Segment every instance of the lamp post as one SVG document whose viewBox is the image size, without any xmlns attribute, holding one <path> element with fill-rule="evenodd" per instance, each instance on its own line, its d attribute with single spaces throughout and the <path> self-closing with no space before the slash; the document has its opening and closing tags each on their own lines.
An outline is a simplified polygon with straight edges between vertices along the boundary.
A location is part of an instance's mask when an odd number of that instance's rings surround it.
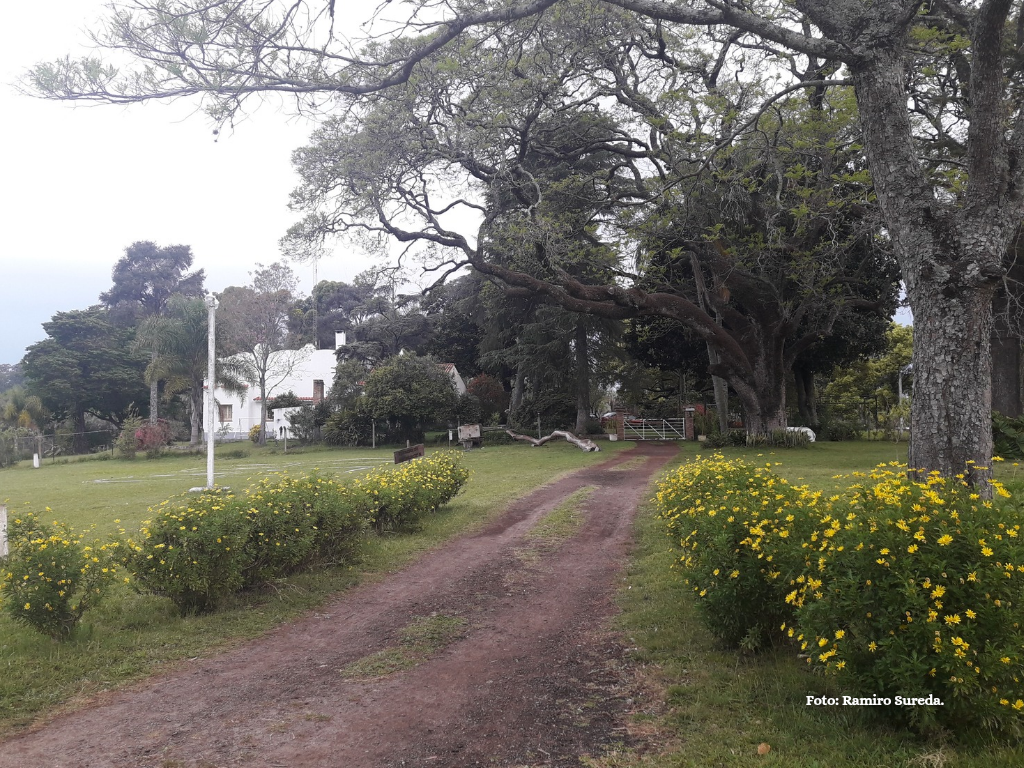
<svg viewBox="0 0 1024 768">
<path fill-rule="evenodd" d="M 217 305 L 217 299 L 212 294 L 205 297 L 205 303 L 208 309 L 208 369 L 207 376 L 208 380 L 206 410 L 207 473 L 207 489 L 213 490 L 214 484 L 214 451 L 215 393 L 215 317 Z"/>
</svg>

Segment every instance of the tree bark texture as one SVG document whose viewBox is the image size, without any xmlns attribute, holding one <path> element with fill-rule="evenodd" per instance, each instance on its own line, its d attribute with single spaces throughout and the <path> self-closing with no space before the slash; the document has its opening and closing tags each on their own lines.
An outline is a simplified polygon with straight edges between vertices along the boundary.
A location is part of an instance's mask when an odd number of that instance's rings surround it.
<svg viewBox="0 0 1024 768">
<path fill-rule="evenodd" d="M 817 429 L 819 424 L 816 406 L 816 399 L 814 385 L 814 375 L 812 371 L 802 368 L 794 368 L 794 379 L 798 410 L 802 419 L 807 426 Z"/>
<path fill-rule="evenodd" d="M 576 390 L 577 412 L 575 430 L 577 434 L 586 434 L 591 409 L 590 394 L 590 368 L 589 345 L 587 327 L 583 316 L 579 314 L 576 325 L 574 342 L 576 361 Z"/>
<path fill-rule="evenodd" d="M 149 407 L 149 423 L 153 424 L 157 423 L 159 411 L 159 379 L 154 379 L 150 384 Z M 158 355 L 155 350 L 151 352 L 151 361 L 155 364 Z"/>
<path fill-rule="evenodd" d="M 976 483 L 983 483 L 991 474 L 976 467 L 988 467 L 992 453 L 990 418 L 992 400 L 991 369 L 992 302 L 995 283 L 1002 271 L 1001 260 L 1011 238 L 1006 211 L 1001 210 L 998 199 L 985 203 L 985 188 L 977 192 L 978 204 L 946 209 L 936 200 L 916 158 L 907 112 L 903 78 L 903 59 L 895 52 L 878 51 L 872 59 L 853 69 L 865 141 L 876 190 L 899 260 L 914 318 L 914 391 L 911 408 L 910 468 L 920 473 L 936 470 L 947 476 L 965 473 Z"/>
<path fill-rule="evenodd" d="M 203 410 L 203 392 L 202 388 L 193 386 L 190 392 L 190 446 L 194 447 L 200 444 L 200 430 L 201 418 Z"/>
</svg>

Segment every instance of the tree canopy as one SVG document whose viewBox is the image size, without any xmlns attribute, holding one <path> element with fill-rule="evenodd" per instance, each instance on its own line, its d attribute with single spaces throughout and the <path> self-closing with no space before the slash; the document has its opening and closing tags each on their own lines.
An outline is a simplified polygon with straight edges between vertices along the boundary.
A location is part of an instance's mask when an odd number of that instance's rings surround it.
<svg viewBox="0 0 1024 768">
<path fill-rule="evenodd" d="M 401 6 L 407 15 L 354 42 L 332 33 L 334 2 L 302 1 L 280 5 L 240 0 L 153 2 L 118 3 L 96 35 L 99 46 L 125 53 L 138 64 L 122 72 L 94 58 L 37 65 L 29 86 L 49 97 L 119 102 L 201 94 L 215 120 L 231 121 L 252 94 L 275 92 L 294 97 L 298 110 L 326 117 L 314 147 L 330 140 L 352 153 L 299 157 L 307 177 L 298 207 L 318 209 L 317 194 L 352 194 L 337 216 L 316 216 L 296 232 L 300 240 L 356 226 L 409 243 L 410 232 L 387 218 L 397 204 L 423 216 L 425 242 L 477 258 L 479 269 L 511 283 L 513 277 L 475 255 L 480 239 L 455 236 L 449 215 L 459 207 L 487 218 L 479 196 L 453 206 L 437 194 L 442 184 L 492 177 L 519 178 L 527 191 L 522 138 L 534 112 L 555 93 L 567 106 L 615 113 L 622 173 L 645 202 L 677 188 L 681 179 L 713 175 L 743 135 L 763 130 L 760 120 L 796 90 L 824 96 L 851 87 L 859 114 L 859 138 L 887 236 L 898 259 L 915 323 L 913 427 L 910 460 L 913 467 L 985 479 L 990 450 L 992 292 L 1005 271 L 1004 258 L 1024 213 L 1024 93 L 1019 50 L 1024 35 L 1020 3 L 1009 0 L 828 0 L 656 3 L 645 0 L 531 0 L 453 4 L 423 0 Z M 562 275 L 522 281 L 520 286 L 581 312 L 598 302 L 624 314 L 653 299 L 637 287 L 585 285 Z M 425 165 L 416 148 L 425 140 L 449 154 Z M 500 152 L 466 152 L 460 145 L 469 134 L 475 148 L 501 147 Z M 382 153 L 392 153 L 391 173 L 380 174 Z M 363 172 L 343 166 L 357 156 L 367 164 Z M 331 187 L 330 177 L 355 180 L 353 185 Z M 376 143 L 369 140 L 362 121 L 372 125 Z M 629 159 L 644 163 L 635 175 Z"/>
<path fill-rule="evenodd" d="M 49 337 L 29 347 L 21 364 L 31 389 L 48 409 L 62 418 L 67 418 L 73 423 L 75 451 L 85 451 L 85 417 L 87 413 L 117 426 L 127 417 L 132 406 L 146 401 L 148 392 L 142 380 L 147 359 L 132 351 L 133 331 L 111 323 L 106 310 L 95 308 L 56 313 L 43 327 Z"/>
</svg>

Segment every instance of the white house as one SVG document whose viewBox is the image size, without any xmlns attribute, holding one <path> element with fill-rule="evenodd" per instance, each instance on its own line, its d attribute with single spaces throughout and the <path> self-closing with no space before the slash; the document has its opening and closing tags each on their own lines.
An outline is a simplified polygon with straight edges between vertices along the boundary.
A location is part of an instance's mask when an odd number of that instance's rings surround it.
<svg viewBox="0 0 1024 768">
<path fill-rule="evenodd" d="M 291 391 L 304 403 L 316 404 L 326 397 L 333 382 L 337 360 L 336 349 L 346 345 L 345 332 L 335 332 L 335 349 L 314 349 L 312 345 L 307 345 L 300 350 L 283 350 L 271 354 L 268 372 L 281 371 L 277 376 L 268 374 L 268 400 Z M 232 392 L 217 386 L 215 393 L 215 428 L 221 440 L 245 439 L 253 426 L 260 422 L 261 404 L 258 385 L 246 385 L 242 393 Z M 287 417 L 296 408 L 282 408 L 268 412 L 265 428 L 269 437 L 282 437 L 289 428 Z M 452 384 L 459 395 L 465 394 L 467 386 L 453 363 L 439 364 L 452 379 Z"/>
</svg>

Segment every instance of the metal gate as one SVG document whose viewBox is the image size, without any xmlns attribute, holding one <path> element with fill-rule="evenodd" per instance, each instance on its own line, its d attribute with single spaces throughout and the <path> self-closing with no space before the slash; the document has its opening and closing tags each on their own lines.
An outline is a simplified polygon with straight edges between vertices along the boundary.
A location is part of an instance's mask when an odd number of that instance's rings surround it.
<svg viewBox="0 0 1024 768">
<path fill-rule="evenodd" d="M 625 421 L 623 425 L 624 440 L 686 440 L 686 428 L 685 419 L 679 418 L 677 419 L 638 419 Z"/>
</svg>

